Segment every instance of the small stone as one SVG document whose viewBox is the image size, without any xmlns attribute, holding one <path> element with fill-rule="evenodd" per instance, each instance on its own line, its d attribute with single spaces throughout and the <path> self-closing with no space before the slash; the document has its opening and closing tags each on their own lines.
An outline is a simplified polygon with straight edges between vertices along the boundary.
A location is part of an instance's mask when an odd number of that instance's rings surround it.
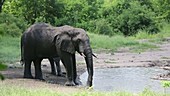
<svg viewBox="0 0 170 96">
<path fill-rule="evenodd" d="M 12 64 L 11 64 L 7 66 L 9 67 L 8 68 L 12 69 L 16 68 L 16 66 Z"/>
</svg>

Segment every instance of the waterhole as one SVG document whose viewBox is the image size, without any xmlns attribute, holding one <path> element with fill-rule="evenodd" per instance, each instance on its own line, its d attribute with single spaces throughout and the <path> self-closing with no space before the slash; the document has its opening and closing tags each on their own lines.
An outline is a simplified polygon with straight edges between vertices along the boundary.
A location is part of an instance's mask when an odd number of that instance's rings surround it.
<svg viewBox="0 0 170 96">
<path fill-rule="evenodd" d="M 144 91 L 144 89 L 148 89 L 152 91 L 158 92 L 162 92 L 163 94 L 163 88 L 161 85 L 161 81 L 159 80 L 150 79 L 158 75 L 163 74 L 169 72 L 162 69 L 153 67 L 152 68 L 136 67 L 130 67 L 128 68 L 113 68 L 99 69 L 95 69 L 94 73 L 94 77 L 93 86 L 94 90 L 101 91 L 120 91 L 135 92 L 135 93 Z M 81 82 L 82 80 L 83 85 L 85 85 L 87 80 L 87 71 L 80 76 Z M 170 89 L 166 89 L 168 93 L 170 93 Z"/>
</svg>

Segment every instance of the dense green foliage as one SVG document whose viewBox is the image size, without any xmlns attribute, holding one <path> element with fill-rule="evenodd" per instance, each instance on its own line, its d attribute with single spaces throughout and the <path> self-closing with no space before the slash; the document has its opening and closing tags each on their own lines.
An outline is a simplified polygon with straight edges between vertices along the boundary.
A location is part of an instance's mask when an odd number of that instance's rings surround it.
<svg viewBox="0 0 170 96">
<path fill-rule="evenodd" d="M 27 23 L 21 18 L 17 18 L 10 14 L 2 13 L 0 13 L 0 37 L 5 36 L 9 36 L 16 37 L 20 36 L 25 29 L 26 29 L 27 25 Z"/>
<path fill-rule="evenodd" d="M 80 27 L 86 29 L 87 31 L 99 34 L 103 34 L 112 36 L 116 34 L 122 34 L 126 36 L 133 35 L 137 33 L 142 30 L 146 31 L 145 32 L 153 34 L 154 33 L 158 33 L 163 25 L 162 23 L 165 22 L 170 22 L 170 1 L 168 0 L 28 0 L 6 0 L 4 4 L 3 3 L 3 8 L 2 12 L 4 12 L 8 14 L 12 14 L 18 18 L 20 18 L 18 19 L 24 18 L 28 24 L 32 24 L 36 22 L 47 22 L 52 24 L 53 25 L 58 26 L 68 24 L 76 27 Z M 16 24 L 11 24 L 9 29 L 15 27 L 15 30 L 10 30 L 17 32 L 22 29 L 17 29 L 18 23 Z M 5 24 L 2 24 L 1 30 L 3 30 Z M 23 22 L 19 22 L 24 25 L 25 25 L 23 20 Z M 15 23 L 15 21 L 11 20 L 11 22 Z M 0 34 L 4 34 L 4 30 L 3 33 L 1 32 Z M 21 20 L 16 20 L 19 21 Z"/>
</svg>

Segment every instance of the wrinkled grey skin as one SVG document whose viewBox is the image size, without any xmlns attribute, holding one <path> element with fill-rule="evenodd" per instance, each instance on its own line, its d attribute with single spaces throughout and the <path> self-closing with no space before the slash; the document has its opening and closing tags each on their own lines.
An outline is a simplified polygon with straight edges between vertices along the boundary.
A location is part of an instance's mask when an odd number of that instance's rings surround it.
<svg viewBox="0 0 170 96">
<path fill-rule="evenodd" d="M 66 69 L 67 81 L 64 85 L 71 86 L 78 85 L 79 83 L 77 80 L 76 62 L 75 53 L 76 51 L 83 56 L 84 56 L 86 62 L 88 74 L 87 86 L 92 86 L 93 74 L 93 63 L 92 50 L 90 46 L 90 42 L 88 36 L 84 30 L 79 28 L 75 28 L 67 25 L 59 27 L 54 27 L 45 23 L 39 23 L 31 26 L 28 30 L 24 32 L 21 38 L 21 61 L 25 62 L 24 71 L 24 77 L 27 78 L 33 78 L 32 74 L 31 73 L 31 62 L 33 62 L 35 67 L 35 78 L 43 80 L 42 72 L 41 67 L 41 61 L 45 58 L 54 58 L 59 57 L 61 60 Z"/>
</svg>

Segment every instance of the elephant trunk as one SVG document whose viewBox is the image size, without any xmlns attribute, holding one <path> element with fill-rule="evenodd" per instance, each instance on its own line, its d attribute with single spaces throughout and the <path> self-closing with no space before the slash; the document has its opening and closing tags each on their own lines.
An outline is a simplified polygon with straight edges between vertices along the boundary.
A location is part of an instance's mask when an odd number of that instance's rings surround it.
<svg viewBox="0 0 170 96">
<path fill-rule="evenodd" d="M 93 49 L 89 48 L 84 51 L 85 57 L 84 56 L 87 66 L 88 75 L 87 86 L 91 87 L 92 86 L 93 76 L 93 63 L 92 50 Z"/>
</svg>

